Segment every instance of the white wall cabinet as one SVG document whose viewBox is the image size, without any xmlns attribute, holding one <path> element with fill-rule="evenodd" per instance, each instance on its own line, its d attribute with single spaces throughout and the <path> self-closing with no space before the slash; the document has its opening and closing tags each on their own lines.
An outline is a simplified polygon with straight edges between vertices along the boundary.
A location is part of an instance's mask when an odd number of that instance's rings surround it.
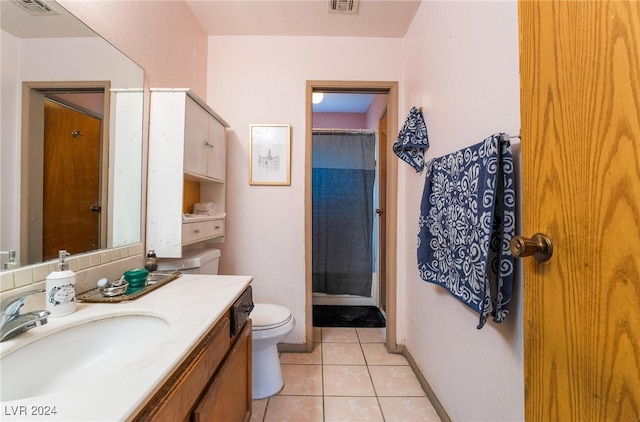
<svg viewBox="0 0 640 422">
<path fill-rule="evenodd" d="M 220 239 L 224 236 L 226 155 L 226 129 L 229 125 L 203 101 L 187 89 L 151 89 L 147 205 L 147 248 L 155 250 L 158 257 L 181 257 L 183 246 L 209 239 Z M 196 202 L 212 202 L 216 204 L 216 215 L 191 215 L 191 206 Z"/>
<path fill-rule="evenodd" d="M 186 102 L 185 131 L 185 171 L 194 175 L 207 177 L 224 182 L 226 165 L 226 146 L 225 142 L 226 132 L 225 125 L 221 122 L 197 101 L 192 100 Z"/>
</svg>

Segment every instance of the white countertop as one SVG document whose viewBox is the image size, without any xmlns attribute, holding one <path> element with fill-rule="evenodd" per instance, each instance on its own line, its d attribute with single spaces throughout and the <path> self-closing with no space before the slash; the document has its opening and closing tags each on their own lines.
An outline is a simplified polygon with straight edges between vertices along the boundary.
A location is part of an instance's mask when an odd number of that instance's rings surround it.
<svg viewBox="0 0 640 422">
<path fill-rule="evenodd" d="M 49 334 L 90 321 L 125 314 L 140 314 L 160 317 L 170 324 L 170 331 L 167 338 L 149 353 L 97 380 L 78 380 L 77 384 L 51 394 L 20 400 L 0 402 L 0 419 L 22 421 L 116 421 L 132 419 L 197 344 L 203 335 L 209 331 L 251 282 L 252 278 L 248 276 L 185 275 L 131 302 L 99 304 L 91 303 L 78 303 L 77 312 L 63 317 L 49 318 L 47 324 L 33 329 L 0 343 L 0 356 L 4 356 L 13 350 Z M 55 407 L 56 415 L 37 416 L 37 407 Z M 3 384 L 2 388 L 11 388 Z"/>
</svg>

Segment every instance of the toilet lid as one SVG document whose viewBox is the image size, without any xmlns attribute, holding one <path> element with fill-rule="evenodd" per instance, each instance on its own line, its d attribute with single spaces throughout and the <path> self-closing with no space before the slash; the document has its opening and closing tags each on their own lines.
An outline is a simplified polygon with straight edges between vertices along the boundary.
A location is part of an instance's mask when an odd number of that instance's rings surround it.
<svg viewBox="0 0 640 422">
<path fill-rule="evenodd" d="M 289 309 L 283 306 L 272 304 L 256 303 L 250 315 L 253 328 L 262 330 L 277 327 L 285 324 L 291 319 L 291 315 Z"/>
</svg>

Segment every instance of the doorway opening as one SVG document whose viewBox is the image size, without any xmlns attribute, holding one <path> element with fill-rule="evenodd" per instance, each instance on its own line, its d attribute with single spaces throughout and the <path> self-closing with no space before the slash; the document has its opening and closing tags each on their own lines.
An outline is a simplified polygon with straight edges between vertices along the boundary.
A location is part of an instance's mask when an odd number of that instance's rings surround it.
<svg viewBox="0 0 640 422">
<path fill-rule="evenodd" d="M 27 212 L 21 212 L 21 257 L 26 264 L 36 263 L 56 258 L 59 250 L 64 249 L 76 254 L 104 248 L 107 244 L 107 212 L 102 208 L 107 199 L 108 185 L 108 151 L 109 81 L 101 82 L 23 82 L 23 113 L 21 167 L 21 208 Z"/>
<path fill-rule="evenodd" d="M 339 93 L 314 91 L 312 98 L 318 94 L 322 95 L 322 99 L 313 100 L 312 135 L 312 275 L 313 305 L 370 306 L 379 306 L 377 253 L 379 249 L 377 232 L 378 224 L 376 210 L 382 207 L 378 204 L 379 172 L 379 117 L 386 112 L 387 93 L 359 93 L 343 92 Z"/>
<path fill-rule="evenodd" d="M 386 318 L 387 348 L 395 351 L 395 258 L 396 194 L 397 167 L 395 161 L 387 162 L 388 150 L 392 147 L 387 141 L 387 134 L 397 131 L 397 82 L 314 81 L 307 81 L 307 120 L 305 224 L 307 312 L 307 349 L 313 346 L 313 305 L 342 305 L 371 306 L 380 309 Z"/>
</svg>

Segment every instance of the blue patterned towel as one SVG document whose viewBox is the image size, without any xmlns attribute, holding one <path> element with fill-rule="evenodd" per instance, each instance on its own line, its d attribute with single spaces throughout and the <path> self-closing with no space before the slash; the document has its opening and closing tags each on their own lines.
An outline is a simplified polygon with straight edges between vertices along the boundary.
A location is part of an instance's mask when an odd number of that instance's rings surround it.
<svg viewBox="0 0 640 422">
<path fill-rule="evenodd" d="M 400 131 L 397 139 L 393 146 L 393 151 L 398 157 L 412 166 L 419 172 L 424 168 L 424 150 L 429 147 L 429 143 L 426 126 L 422 112 L 414 106 L 410 111 L 409 115 Z"/>
<path fill-rule="evenodd" d="M 510 142 L 500 140 L 502 134 L 495 134 L 479 143 L 459 151 L 429 161 L 426 165 L 426 180 L 423 193 L 419 223 L 417 258 L 420 276 L 423 280 L 440 285 L 480 315 L 478 329 L 482 328 L 489 316 L 493 316 L 494 322 L 502 322 L 508 314 L 512 288 L 514 258 L 509 249 L 509 243 L 515 232 L 515 187 Z"/>
</svg>

